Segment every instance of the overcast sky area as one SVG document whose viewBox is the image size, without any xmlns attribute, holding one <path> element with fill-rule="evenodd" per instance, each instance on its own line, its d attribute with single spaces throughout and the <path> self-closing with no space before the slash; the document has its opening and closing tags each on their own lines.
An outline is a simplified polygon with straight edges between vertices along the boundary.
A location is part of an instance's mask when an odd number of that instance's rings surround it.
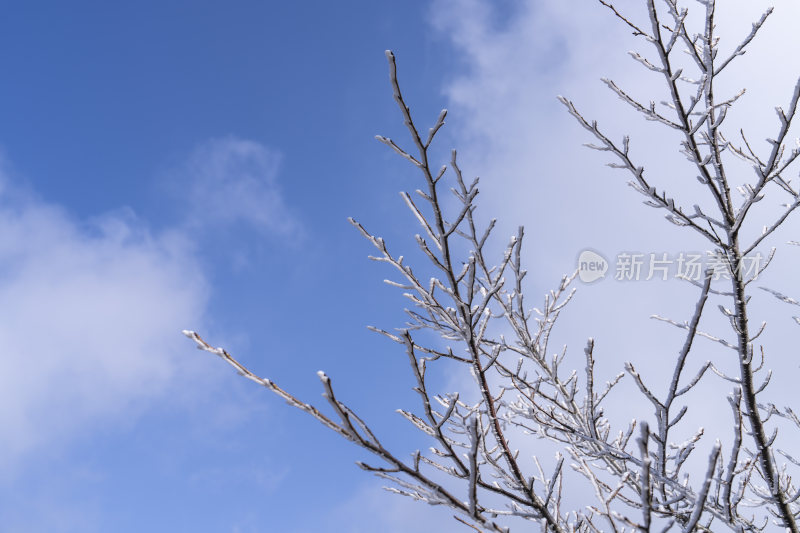
<svg viewBox="0 0 800 533">
<path fill-rule="evenodd" d="M 12 532 L 200 531 L 219 532 L 466 532 L 447 512 L 382 492 L 380 482 L 353 464 L 373 459 L 195 346 L 179 332 L 189 328 L 304 400 L 324 404 L 316 370 L 325 369 L 341 399 L 353 407 L 399 456 L 430 446 L 394 410 L 419 407 L 403 351 L 365 326 L 402 327 L 407 299 L 381 281 L 391 273 L 368 258 L 370 246 L 346 220 L 351 215 L 400 253 L 413 253 L 418 227 L 397 193 L 422 185 L 412 167 L 373 137 L 380 133 L 408 146 L 408 137 L 392 96 L 384 50 L 394 49 L 405 97 L 424 132 L 444 107 L 450 111 L 435 152 L 443 164 L 456 147 L 466 176 L 481 176 L 480 218 L 499 217 L 493 249 L 500 250 L 519 225 L 526 225 L 527 301 L 533 305 L 575 267 L 579 252 L 592 248 L 612 264 L 604 280 L 578 286 L 576 298 L 565 312 L 552 346 L 568 345 L 575 368 L 582 369 L 586 337 L 595 337 L 598 380 L 611 379 L 629 360 L 656 383 L 683 343 L 682 331 L 649 318 L 654 313 L 681 321 L 690 319 L 699 289 L 678 280 L 615 281 L 614 262 L 620 252 L 670 254 L 707 250 L 700 238 L 670 224 L 626 184 L 629 176 L 604 166 L 609 157 L 581 146 L 591 140 L 555 97 L 564 94 L 615 139 L 631 134 L 631 151 L 660 186 L 692 206 L 700 190 L 671 133 L 636 116 L 599 81 L 605 75 L 646 101 L 665 99 L 659 79 L 625 54 L 630 48 L 650 52 L 593 0 L 448 0 L 393 2 L 242 2 L 35 2 L 5 8 L 0 27 L 0 346 L 0 530 Z M 778 127 L 774 106 L 787 105 L 800 70 L 797 3 L 730 0 L 717 7 L 722 48 L 728 51 L 770 4 L 777 9 L 746 56 L 730 66 L 717 89 L 723 95 L 749 89 L 729 119 L 732 132 L 743 126 L 763 153 Z M 763 346 L 777 377 L 765 394 L 778 405 L 796 396 L 797 357 L 781 348 L 798 345 L 791 308 L 755 290 L 753 324 L 768 320 Z M 764 284 L 798 299 L 800 247 L 782 244 L 800 238 L 800 219 L 792 219 L 760 248 L 779 247 Z M 685 433 L 726 431 L 728 383 L 715 377 L 686 420 Z M 621 388 L 607 408 L 620 423 L 652 413 L 631 388 Z M 699 346 L 693 368 L 708 360 L 732 370 L 735 356 L 709 342 Z M 783 199 L 777 194 L 752 216 L 766 220 Z M 643 1 L 621 0 L 618 5 L 642 21 Z M 470 386 L 463 376 L 438 376 L 450 390 Z M 707 328 L 727 335 L 714 304 Z M 517 446 L 536 454 L 536 441 Z M 743 165 L 741 181 L 753 174 Z"/>
</svg>

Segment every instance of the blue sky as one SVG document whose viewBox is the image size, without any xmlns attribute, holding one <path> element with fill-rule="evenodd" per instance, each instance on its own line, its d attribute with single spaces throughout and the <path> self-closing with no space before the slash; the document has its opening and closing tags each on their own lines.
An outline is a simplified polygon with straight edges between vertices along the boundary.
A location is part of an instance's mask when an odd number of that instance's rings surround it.
<svg viewBox="0 0 800 533">
<path fill-rule="evenodd" d="M 340 394 L 401 451 L 427 445 L 393 411 L 415 401 L 402 352 L 365 328 L 368 323 L 387 328 L 402 326 L 404 298 L 381 282 L 388 274 L 366 258 L 370 247 L 345 220 L 351 215 L 400 248 L 412 249 L 415 229 L 396 191 L 417 189 L 413 169 L 373 139 L 377 133 L 406 140 L 389 85 L 384 49 L 394 49 L 407 100 L 425 128 L 444 106 L 452 110 L 440 150 L 460 147 L 466 172 L 483 176 L 486 212 L 502 216 L 501 233 L 526 223 L 537 259 L 532 266 L 534 295 L 552 287 L 586 245 L 612 254 L 619 250 L 675 250 L 684 244 L 630 193 L 622 178 L 602 166 L 605 160 L 579 146 L 588 140 L 556 102 L 555 94 L 567 94 L 615 126 L 620 120 L 597 78 L 610 73 L 643 89 L 649 87 L 624 54 L 632 42 L 591 3 L 578 13 L 558 2 L 439 0 L 432 2 L 33 2 L 7 7 L 0 23 L 0 286 L 0 345 L 0 513 L 3 531 L 237 531 L 458 531 L 447 513 L 380 493 L 379 484 L 352 464 L 367 457 L 307 417 L 239 377 L 179 334 L 182 329 L 195 329 L 214 345 L 223 345 L 253 370 L 308 400 L 321 399 L 316 370 L 327 370 Z M 664 309 L 651 309 L 663 286 L 647 285 L 654 295 L 641 298 L 642 287 L 609 284 L 588 287 L 562 334 L 579 348 L 590 334 L 606 341 L 611 376 L 637 343 L 665 327 L 646 320 L 654 312 L 685 312 L 684 300 L 662 299 Z M 765 99 L 783 102 L 792 71 L 753 82 Z M 777 22 L 769 43 L 784 45 L 792 32 Z M 597 303 L 625 300 L 616 313 L 597 313 Z M 737 15 L 732 26 L 746 28 L 755 8 Z M 642 321 L 629 336 L 614 333 Z"/>
</svg>

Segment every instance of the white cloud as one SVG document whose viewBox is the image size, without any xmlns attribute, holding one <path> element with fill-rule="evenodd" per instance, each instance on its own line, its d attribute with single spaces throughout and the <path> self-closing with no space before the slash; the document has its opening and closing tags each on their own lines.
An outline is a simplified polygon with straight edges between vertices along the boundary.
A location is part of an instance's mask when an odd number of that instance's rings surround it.
<svg viewBox="0 0 800 533">
<path fill-rule="evenodd" d="M 209 229 L 246 224 L 264 233 L 278 234 L 285 237 L 297 235 L 300 229 L 297 221 L 286 205 L 279 190 L 276 178 L 280 162 L 279 153 L 257 142 L 233 137 L 209 140 L 197 146 L 186 161 L 171 173 L 172 185 L 178 187 L 184 202 L 186 221 L 191 228 Z"/>
<path fill-rule="evenodd" d="M 13 190 L 5 179 L 0 205 L 0 331 L 0 423 L 4 437 L 0 441 L 0 468 L 21 465 L 15 461 L 47 443 L 50 450 L 58 450 L 74 433 L 93 422 L 124 413 L 127 417 L 136 413 L 138 405 L 163 393 L 176 377 L 178 358 L 187 348 L 179 333 L 182 326 L 202 323 L 208 290 L 202 272 L 187 241 L 179 234 L 169 232 L 153 235 L 128 210 L 110 214 L 83 224 L 62 209 Z"/>
<path fill-rule="evenodd" d="M 466 174 L 483 176 L 479 213 L 500 217 L 496 239 L 503 244 L 519 223 L 527 225 L 526 248 L 531 292 L 538 293 L 551 288 L 561 274 L 574 270 L 578 253 L 585 248 L 597 249 L 613 262 L 616 254 L 626 251 L 656 252 L 703 251 L 708 245 L 694 234 L 664 222 L 663 214 L 643 205 L 642 197 L 626 186 L 629 176 L 603 166 L 612 159 L 606 154 L 588 150 L 580 144 L 594 141 L 554 98 L 558 93 L 570 97 L 588 119 L 597 119 L 601 129 L 614 139 L 630 134 L 633 157 L 644 166 L 652 183 L 691 206 L 699 194 L 693 171 L 677 152 L 679 139 L 663 126 L 647 121 L 624 104 L 599 81 L 603 75 L 612 78 L 627 91 L 647 101 L 665 99 L 662 80 L 626 55 L 632 48 L 652 56 L 644 39 L 634 37 L 607 9 L 594 2 L 525 1 L 513 3 L 512 14 L 498 12 L 497 4 L 484 0 L 437 0 L 432 10 L 433 23 L 452 44 L 465 65 L 463 74 L 446 87 L 452 135 Z M 664 326 L 648 319 L 653 312 L 679 318 L 692 310 L 693 289 L 675 291 L 671 283 L 619 283 L 608 280 L 591 286 L 581 286 L 578 297 L 562 318 L 569 343 L 579 350 L 589 335 L 598 336 L 598 350 L 606 346 L 616 359 L 634 359 L 639 348 L 664 335 Z M 781 52 L 800 45 L 791 23 L 800 15 L 800 5 L 782 0 L 749 52 L 723 74 L 716 94 L 731 95 L 744 86 L 750 90 L 730 115 L 732 137 L 741 121 L 762 150 L 767 148 L 764 138 L 774 135 L 779 124 L 772 106 L 787 104 L 800 69 L 797 59 Z M 730 50 L 767 6 L 761 3 L 736 1 L 717 8 L 723 49 Z M 618 2 L 637 21 L 645 16 L 641 2 Z M 749 168 L 737 168 L 737 175 L 752 178 Z M 613 312 L 602 311 L 606 302 L 614 302 Z M 623 323 L 628 333 L 619 335 Z"/>
<path fill-rule="evenodd" d="M 586 247 L 599 250 L 614 262 L 614 255 L 622 251 L 661 252 L 705 250 L 704 243 L 690 233 L 665 223 L 662 214 L 641 204 L 642 198 L 625 185 L 629 177 L 602 166 L 612 159 L 580 145 L 593 140 L 554 98 L 560 93 L 568 97 L 615 140 L 630 133 L 633 153 L 644 165 L 654 183 L 680 198 L 698 195 L 694 175 L 677 154 L 678 139 L 634 113 L 599 81 L 604 75 L 644 101 L 664 99 L 658 75 L 646 71 L 625 54 L 631 48 L 650 54 L 646 42 L 635 38 L 606 9 L 594 2 L 524 1 L 511 3 L 513 14 L 499 13 L 499 4 L 488 0 L 435 0 L 432 15 L 435 28 L 452 43 L 464 65 L 463 74 L 445 87 L 451 134 L 465 174 L 482 176 L 479 214 L 500 217 L 496 239 L 503 244 L 519 223 L 525 224 L 529 299 L 555 286 L 559 275 L 575 269 L 577 254 Z M 670 370 L 684 333 L 647 318 L 655 312 L 681 321 L 690 317 L 698 289 L 657 282 L 618 283 L 608 279 L 591 286 L 578 285 L 577 299 L 564 311 L 550 345 L 554 352 L 569 343 L 572 367 L 580 369 L 586 337 L 596 337 L 597 370 L 604 382 L 622 368 L 622 361 L 632 360 L 652 384 Z M 788 51 L 800 45 L 794 23 L 800 15 L 800 5 L 782 0 L 750 51 L 721 76 L 717 95 L 731 95 L 744 86 L 749 90 L 729 118 L 732 133 L 744 124 L 762 150 L 768 149 L 763 139 L 773 135 L 779 125 L 773 107 L 787 105 L 800 70 L 800 61 Z M 754 291 L 754 313 L 771 324 L 762 339 L 776 376 L 796 376 L 796 365 L 781 351 L 796 343 L 797 330 L 790 321 L 789 311 Z M 682 428 L 687 434 L 703 424 L 713 436 L 729 437 L 730 412 L 724 397 L 731 385 L 713 378 L 703 409 L 691 408 Z M 750 25 L 768 5 L 764 3 L 737 1 L 718 4 L 717 19 L 725 50 L 750 31 Z M 626 394 L 609 397 L 606 413 L 619 413 L 623 422 L 653 411 L 634 389 L 622 387 Z M 730 353 L 706 341 L 698 342 L 693 364 L 710 359 L 730 369 L 736 364 Z M 779 255 L 769 272 L 786 286 L 794 286 L 791 264 L 798 254 L 792 248 Z M 775 377 L 764 395 L 780 404 L 793 393 L 790 378 Z M 619 1 L 619 6 L 641 21 L 643 3 Z M 721 320 L 704 318 L 704 325 L 716 333 L 729 333 L 729 327 Z M 797 217 L 785 228 L 796 232 L 773 238 L 772 245 L 797 235 Z M 453 390 L 471 383 L 453 380 Z M 528 451 L 534 454 L 539 443 L 531 442 Z M 750 169 L 738 175 L 751 179 Z M 707 450 L 714 438 L 703 440 Z"/>
<path fill-rule="evenodd" d="M 186 367 L 185 358 L 193 348 L 179 332 L 186 328 L 205 328 L 209 319 L 207 305 L 209 290 L 205 268 L 195 248 L 204 235 L 196 230 L 214 227 L 227 233 L 240 223 L 280 237 L 297 236 L 300 227 L 287 210 L 276 184 L 279 154 L 255 142 L 231 138 L 202 143 L 175 172 L 175 184 L 183 185 L 184 201 L 175 208 L 186 207 L 175 226 L 154 232 L 129 207 L 120 208 L 89 220 L 78 220 L 63 207 L 45 202 L 17 186 L 9 176 L 6 161 L 0 157 L 0 303 L 0 424 L 4 437 L 0 441 L 0 471 L 10 473 L 25 471 L 26 459 L 45 450 L 55 454 L 65 451 L 76 435 L 92 431 L 99 424 L 128 425 L 153 406 L 191 402 L 191 389 L 179 384 L 186 379 L 209 384 L 219 372 L 209 370 L 212 362 Z"/>
</svg>

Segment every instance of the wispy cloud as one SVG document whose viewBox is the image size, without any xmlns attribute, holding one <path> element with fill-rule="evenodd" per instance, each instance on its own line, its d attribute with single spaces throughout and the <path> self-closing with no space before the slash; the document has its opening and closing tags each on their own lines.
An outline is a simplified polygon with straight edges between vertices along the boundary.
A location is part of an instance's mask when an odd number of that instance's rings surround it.
<svg viewBox="0 0 800 533">
<path fill-rule="evenodd" d="M 182 199 L 185 221 L 192 229 L 209 230 L 216 228 L 228 229 L 244 225 L 264 233 L 296 238 L 300 231 L 300 224 L 285 202 L 279 189 L 277 178 L 281 158 L 278 152 L 257 142 L 233 137 L 209 140 L 198 145 L 186 160 L 171 172 L 170 179 Z"/>
</svg>

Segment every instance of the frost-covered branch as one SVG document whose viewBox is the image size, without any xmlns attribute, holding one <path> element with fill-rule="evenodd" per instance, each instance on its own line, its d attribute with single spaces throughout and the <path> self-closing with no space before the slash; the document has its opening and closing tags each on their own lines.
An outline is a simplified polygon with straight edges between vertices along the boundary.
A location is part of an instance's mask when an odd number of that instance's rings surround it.
<svg viewBox="0 0 800 533">
<path fill-rule="evenodd" d="M 679 6 L 677 0 L 665 0 L 667 14 L 672 20 L 672 26 L 663 23 L 661 11 L 654 0 L 645 0 L 651 29 L 646 33 L 610 2 L 598 0 L 630 27 L 635 27 L 655 51 L 659 61 L 648 60 L 639 52 L 631 52 L 632 56 L 649 70 L 661 75 L 671 98 L 663 113 L 652 103 L 646 106 L 623 91 L 612 80 L 603 80 L 618 96 L 646 117 L 684 133 L 680 151 L 696 166 L 699 180 L 705 187 L 718 212 L 708 214 L 695 205 L 695 214 L 689 215 L 665 194 L 657 194 L 653 179 L 644 181 L 645 167 L 631 163 L 628 136 L 620 148 L 595 123 L 584 117 L 571 100 L 559 97 L 571 113 L 601 144 L 592 148 L 610 152 L 623 162 L 610 165 L 626 169 L 634 176 L 633 187 L 650 198 L 649 204 L 669 211 L 668 219 L 678 225 L 687 226 L 703 235 L 719 252 L 729 268 L 731 291 L 727 294 L 732 304 L 727 312 L 735 342 L 697 330 L 703 306 L 709 294 L 724 296 L 723 292 L 710 290 L 710 278 L 706 280 L 696 314 L 691 321 L 683 323 L 656 317 L 688 330 L 687 342 L 682 351 L 665 401 L 660 401 L 631 364 L 627 368 L 639 390 L 655 407 L 659 431 L 655 438 L 657 451 L 654 468 L 662 477 L 666 472 L 666 431 L 683 417 L 685 408 L 672 418 L 668 415 L 669 406 L 679 394 L 677 382 L 695 336 L 706 337 L 735 350 L 738 356 L 739 375 L 734 378 L 725 375 L 709 362 L 704 364 L 681 393 L 697 386 L 708 368 L 736 384 L 733 403 L 737 428 L 727 469 L 715 468 L 712 460 L 691 515 L 682 523 L 684 527 L 696 527 L 708 494 L 708 486 L 716 476 L 721 496 L 713 498 L 724 508 L 726 521 L 735 524 L 743 520 L 737 509 L 744 501 L 744 489 L 757 501 L 770 507 L 770 511 L 787 531 L 797 532 L 798 509 L 788 474 L 779 470 L 774 458 L 775 432 L 769 435 L 766 426 L 770 416 L 759 409 L 757 397 L 764 392 L 770 375 L 757 387 L 754 379 L 760 368 L 753 367 L 753 342 L 763 332 L 764 325 L 753 335 L 749 329 L 749 298 L 745 288 L 753 279 L 743 279 L 742 268 L 745 257 L 782 225 L 800 204 L 797 193 L 782 176 L 800 155 L 797 148 L 786 154 L 785 142 L 800 99 L 800 81 L 795 87 L 788 108 L 776 108 L 779 120 L 777 136 L 770 140 L 770 153 L 764 157 L 756 153 L 741 131 L 744 148 L 737 148 L 727 141 L 723 129 L 727 113 L 745 91 L 720 102 L 715 95 L 715 82 L 720 72 L 742 55 L 772 12 L 771 7 L 753 26 L 752 31 L 739 42 L 724 60 L 719 60 L 720 40 L 715 33 L 716 1 L 701 0 L 704 11 L 702 27 L 694 34 L 687 29 L 687 9 Z M 766 185 L 773 182 L 792 196 L 784 211 L 749 244 L 740 244 L 740 232 L 746 225 L 751 208 L 764 197 Z M 756 171 L 756 182 L 738 187 L 746 198 L 740 207 L 734 206 L 730 193 L 734 186 L 727 172 L 726 152 L 750 162 Z M 677 66 L 674 46 L 680 39 L 685 44 L 696 69 L 695 75 Z M 749 425 L 747 432 L 755 449 L 745 467 L 736 464 L 742 447 L 742 421 Z M 691 449 L 684 454 L 679 447 L 675 460 L 682 464 Z M 756 484 L 752 475 L 754 466 L 764 485 Z M 740 492 L 737 496 L 731 485 L 740 479 Z"/>
<path fill-rule="evenodd" d="M 793 483 L 791 467 L 800 466 L 800 460 L 781 446 L 775 418 L 800 428 L 800 419 L 790 407 L 780 409 L 765 399 L 771 376 L 764 349 L 753 349 L 766 324 L 751 333 L 749 285 L 770 263 L 748 279 L 741 273 L 745 257 L 784 224 L 800 202 L 786 174 L 800 156 L 800 149 L 786 150 L 786 139 L 800 99 L 799 81 L 786 110 L 777 109 L 780 124 L 768 154 L 758 154 L 741 131 L 741 148 L 727 141 L 725 117 L 744 92 L 718 99 L 715 93 L 716 76 L 744 53 L 771 13 L 770 9 L 722 61 L 715 29 L 715 0 L 698 0 L 704 12 L 696 32 L 690 28 L 689 10 L 674 0 L 646 0 L 648 29 L 607 0 L 597 0 L 656 53 L 653 60 L 634 50 L 630 56 L 663 80 L 669 101 L 639 100 L 610 80 L 603 80 L 615 94 L 647 119 L 679 132 L 678 152 L 691 162 L 706 198 L 683 205 L 663 190 L 657 172 L 648 172 L 632 153 L 628 135 L 618 143 L 567 98 L 559 97 L 570 113 L 599 143 L 590 147 L 613 155 L 612 165 L 632 175 L 631 185 L 671 222 L 703 236 L 729 268 L 730 288 L 712 287 L 711 271 L 697 285 L 701 290 L 688 321 L 654 317 L 686 330 L 685 340 L 676 347 L 672 372 L 656 383 L 633 360 L 606 382 L 598 380 L 595 339 L 589 338 L 581 355 L 551 347 L 550 338 L 560 315 L 573 297 L 575 274 L 564 276 L 537 308 L 529 305 L 523 252 L 524 228 L 496 243 L 494 218 L 483 224 L 476 215 L 479 181 L 465 179 L 454 149 L 445 165 L 433 165 L 431 150 L 448 114 L 444 109 L 423 135 L 401 91 L 394 54 L 387 51 L 393 96 L 410 137 L 410 147 L 384 136 L 376 137 L 419 171 L 419 188 L 400 194 L 421 232 L 415 236 L 418 260 L 411 261 L 355 219 L 349 220 L 375 250 L 371 259 L 388 265 L 394 278 L 385 282 L 401 290 L 410 303 L 405 327 L 395 330 L 370 328 L 402 347 L 409 364 L 409 382 L 419 402 L 397 412 L 429 441 L 428 449 L 397 455 L 384 445 L 366 421 L 336 395 L 330 377 L 319 372 L 330 415 L 250 371 L 223 349 L 210 346 L 196 332 L 184 331 L 201 349 L 219 356 L 244 377 L 268 389 L 381 461 L 380 465 L 357 464 L 389 482 L 388 490 L 420 501 L 453 509 L 459 522 L 477 531 L 508 531 L 522 521 L 545 532 L 638 531 L 764 531 L 771 518 L 785 530 L 797 533 L 800 491 Z M 725 400 L 733 413 L 729 445 L 705 440 L 706 428 L 685 428 L 689 394 L 702 390 L 717 375 L 733 390 Z M 743 246 L 739 234 L 750 225 L 748 215 L 768 191 L 770 182 L 793 198 L 760 236 Z M 609 397 L 624 382 L 654 409 L 651 420 L 633 420 L 617 428 L 606 411 Z M 511 441 L 523 437 L 557 447 L 555 466 L 543 467 L 538 456 L 522 453 Z M 716 299 L 731 329 L 718 337 L 700 329 L 709 299 Z M 436 391 L 428 378 L 431 371 L 454 373 L 470 380 L 471 387 L 457 391 Z M 707 339 L 720 343 L 736 354 L 735 365 L 716 365 L 698 353 Z M 752 183 L 733 184 L 727 166 L 730 155 L 749 162 L 757 173 Z M 595 495 L 568 509 L 564 493 Z M 689 58 L 684 68 L 675 56 L 683 45 Z M 798 305 L 795 299 L 765 288 L 782 302 Z M 730 191 L 739 189 L 745 198 L 735 207 Z M 789 466 L 777 464 L 776 454 L 788 460 Z M 753 363 L 754 351 L 762 356 L 759 365 Z"/>
</svg>

